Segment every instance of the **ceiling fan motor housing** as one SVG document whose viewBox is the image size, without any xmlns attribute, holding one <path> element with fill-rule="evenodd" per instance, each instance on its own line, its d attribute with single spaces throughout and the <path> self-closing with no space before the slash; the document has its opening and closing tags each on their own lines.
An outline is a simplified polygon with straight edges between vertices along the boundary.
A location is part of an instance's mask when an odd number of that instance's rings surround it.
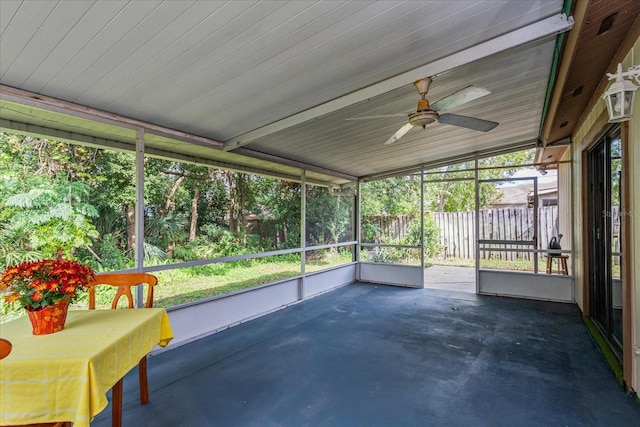
<svg viewBox="0 0 640 427">
<path fill-rule="evenodd" d="M 420 126 L 424 128 L 428 125 L 438 121 L 439 116 L 437 112 L 433 110 L 427 109 L 429 110 L 415 112 L 409 115 L 409 123 L 413 126 Z"/>
<path fill-rule="evenodd" d="M 432 78 L 424 78 L 415 81 L 414 85 L 421 96 L 421 98 L 418 103 L 416 113 L 410 114 L 409 117 L 409 123 L 413 126 L 420 126 L 424 128 L 428 125 L 438 121 L 438 113 L 434 110 L 430 109 L 429 103 L 425 96 L 432 81 Z"/>
</svg>

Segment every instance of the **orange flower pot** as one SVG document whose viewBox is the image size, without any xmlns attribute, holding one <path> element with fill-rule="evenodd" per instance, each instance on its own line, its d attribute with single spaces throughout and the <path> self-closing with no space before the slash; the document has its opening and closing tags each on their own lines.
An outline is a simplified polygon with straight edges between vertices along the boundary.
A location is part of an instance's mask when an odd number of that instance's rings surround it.
<svg viewBox="0 0 640 427">
<path fill-rule="evenodd" d="M 42 335 L 54 333 L 63 330 L 66 319 L 69 305 L 69 300 L 65 298 L 52 305 L 36 310 L 27 310 L 27 313 L 32 325 L 32 331 L 34 335 Z"/>
</svg>

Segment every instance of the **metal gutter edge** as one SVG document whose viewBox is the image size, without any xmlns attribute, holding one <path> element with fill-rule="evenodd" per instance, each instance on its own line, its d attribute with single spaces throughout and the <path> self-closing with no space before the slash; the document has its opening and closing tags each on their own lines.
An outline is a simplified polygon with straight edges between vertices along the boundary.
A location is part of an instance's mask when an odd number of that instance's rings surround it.
<svg viewBox="0 0 640 427">
<path fill-rule="evenodd" d="M 559 68 L 560 62 L 560 58 L 565 40 L 566 33 L 562 32 L 557 35 L 556 43 L 548 82 L 545 97 L 538 135 L 538 139 L 544 143 L 544 134 L 546 120 L 549 113 L 556 83 L 558 79 Z M 563 5 L 562 14 L 568 16 L 571 10 L 572 0 L 565 0 Z M 569 18 L 575 26 L 575 22 L 572 17 Z M 564 79 L 562 83 L 564 86 Z"/>
</svg>

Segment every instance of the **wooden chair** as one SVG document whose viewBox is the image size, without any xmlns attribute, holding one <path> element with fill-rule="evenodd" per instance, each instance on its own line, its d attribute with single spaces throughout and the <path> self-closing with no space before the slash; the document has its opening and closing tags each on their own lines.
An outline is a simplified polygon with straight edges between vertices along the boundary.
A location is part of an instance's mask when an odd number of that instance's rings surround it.
<svg viewBox="0 0 640 427">
<path fill-rule="evenodd" d="M 12 348 L 12 344 L 8 340 L 0 338 L 0 360 L 3 359 L 8 356 L 11 352 Z"/>
<path fill-rule="evenodd" d="M 95 285 L 110 285 L 118 288 L 111 305 L 112 310 L 116 308 L 120 298 L 124 295 L 128 301 L 128 308 L 134 308 L 134 302 L 131 289 L 140 284 L 148 284 L 147 297 L 145 303 L 145 308 L 151 308 L 153 305 L 153 295 L 154 287 L 158 281 L 154 275 L 143 273 L 129 272 L 131 273 L 109 273 L 97 274 L 95 280 L 87 285 L 89 292 L 89 309 L 95 309 Z"/>
<path fill-rule="evenodd" d="M 128 308 L 134 308 L 134 302 L 131 289 L 140 284 L 148 284 L 145 308 L 151 308 L 153 305 L 153 290 L 158 281 L 155 276 L 147 273 L 127 272 L 129 273 L 110 273 L 98 274 L 93 282 L 87 285 L 89 293 L 89 309 L 95 309 L 95 287 L 98 285 L 108 285 L 117 287 L 117 291 L 111 305 L 111 309 L 116 309 L 119 301 L 122 296 L 126 297 L 128 301 Z M 123 381 L 121 378 L 114 386 L 112 390 L 112 424 L 115 426 L 121 424 L 122 414 L 122 397 Z M 138 366 L 140 389 L 140 400 L 143 405 L 149 402 L 149 395 L 147 377 L 147 359 L 146 355 L 140 361 Z"/>
</svg>

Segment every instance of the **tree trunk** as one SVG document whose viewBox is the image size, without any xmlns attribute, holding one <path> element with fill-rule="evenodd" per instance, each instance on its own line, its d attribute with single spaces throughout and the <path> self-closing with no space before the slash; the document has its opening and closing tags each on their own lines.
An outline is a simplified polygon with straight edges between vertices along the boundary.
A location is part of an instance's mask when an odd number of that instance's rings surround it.
<svg viewBox="0 0 640 427">
<path fill-rule="evenodd" d="M 173 258 L 173 251 L 176 246 L 176 244 L 175 242 L 171 242 L 167 247 L 166 251 L 166 255 L 168 259 Z"/>
<path fill-rule="evenodd" d="M 237 232 L 237 223 L 235 214 L 236 212 L 236 192 L 235 181 L 233 176 L 234 172 L 228 171 L 226 174 L 227 178 L 229 191 L 228 222 L 229 230 L 233 232 Z"/>
<path fill-rule="evenodd" d="M 200 193 L 197 183 L 194 188 L 194 195 L 192 199 L 191 210 L 191 221 L 189 235 L 189 242 L 195 240 L 197 227 L 198 217 L 198 204 Z"/>
<path fill-rule="evenodd" d="M 238 216 L 240 191 L 238 174 L 232 171 L 223 172 L 228 185 L 229 202 L 228 211 L 228 226 L 230 231 L 234 232 L 238 232 L 239 230 Z"/>
<path fill-rule="evenodd" d="M 165 209 L 163 217 L 167 215 L 171 210 L 175 210 L 175 194 L 181 183 L 185 178 L 185 174 L 179 176 L 174 183 L 166 198 Z"/>
<path fill-rule="evenodd" d="M 444 212 L 444 206 L 447 200 L 449 190 L 451 187 L 450 183 L 445 183 L 439 195 L 439 200 L 438 205 L 437 212 Z"/>
<path fill-rule="evenodd" d="M 126 219 L 127 241 L 127 250 L 132 250 L 135 245 L 135 207 L 132 205 L 126 205 L 125 210 Z"/>
<path fill-rule="evenodd" d="M 245 248 L 247 244 L 247 239 L 246 226 L 245 219 L 243 213 L 245 202 L 245 197 L 246 193 L 244 175 L 238 173 L 236 176 L 237 183 L 237 187 L 236 185 L 238 195 L 237 196 L 238 201 L 237 206 L 237 211 L 236 215 L 237 219 L 238 232 L 242 232 L 242 243 Z"/>
</svg>

